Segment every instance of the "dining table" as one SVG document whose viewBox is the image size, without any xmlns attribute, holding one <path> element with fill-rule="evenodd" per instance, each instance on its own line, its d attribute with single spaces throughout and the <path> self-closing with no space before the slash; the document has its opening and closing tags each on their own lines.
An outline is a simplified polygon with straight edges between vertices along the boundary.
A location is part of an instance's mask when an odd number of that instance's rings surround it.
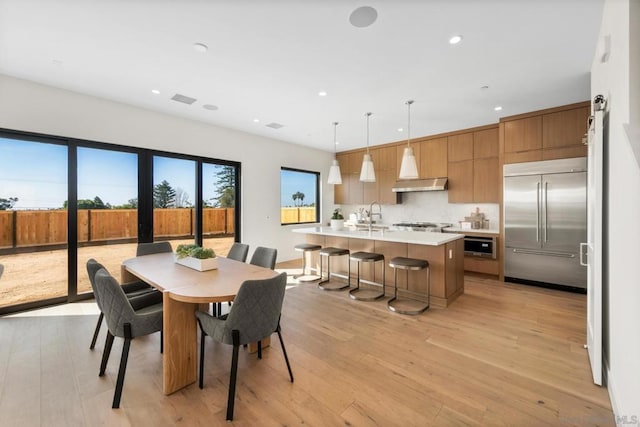
<svg viewBox="0 0 640 427">
<path fill-rule="evenodd" d="M 217 268 L 206 271 L 200 271 L 175 263 L 175 253 L 160 253 L 127 259 L 121 264 L 121 283 L 142 280 L 163 293 L 163 394 L 168 395 L 195 382 L 197 378 L 197 321 L 194 313 L 199 309 L 208 310 L 210 303 L 229 302 L 233 301 L 242 283 L 247 280 L 261 280 L 275 277 L 278 273 L 273 270 L 218 256 Z"/>
</svg>

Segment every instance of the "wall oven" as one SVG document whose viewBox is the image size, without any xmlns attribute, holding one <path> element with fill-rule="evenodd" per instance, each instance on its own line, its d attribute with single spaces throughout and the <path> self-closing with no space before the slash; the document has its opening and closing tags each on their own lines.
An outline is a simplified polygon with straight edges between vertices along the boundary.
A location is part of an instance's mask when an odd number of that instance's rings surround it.
<svg viewBox="0 0 640 427">
<path fill-rule="evenodd" d="M 470 256 L 494 259 L 497 257 L 496 246 L 496 237 L 470 236 L 465 236 L 464 241 L 464 252 L 465 256 Z"/>
</svg>

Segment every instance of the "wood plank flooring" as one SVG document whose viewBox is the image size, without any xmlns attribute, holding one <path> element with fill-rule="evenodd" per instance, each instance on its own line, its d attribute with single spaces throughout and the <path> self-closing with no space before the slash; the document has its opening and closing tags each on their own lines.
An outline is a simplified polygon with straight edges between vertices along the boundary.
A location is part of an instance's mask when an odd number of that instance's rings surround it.
<svg viewBox="0 0 640 427">
<path fill-rule="evenodd" d="M 296 381 L 290 384 L 279 344 L 276 338 L 260 360 L 242 350 L 240 356 L 234 425 L 386 426 L 499 425 L 535 426 L 548 425 L 615 425 L 606 389 L 592 385 L 585 343 L 586 296 L 466 276 L 466 293 L 446 309 L 432 309 L 419 316 L 404 316 L 387 311 L 386 301 L 360 302 L 350 300 L 346 291 L 330 292 L 319 290 L 314 283 L 293 284 L 286 292 L 282 321 L 283 335 Z M 97 377 L 105 331 L 104 325 L 95 351 L 87 349 L 97 317 L 96 308 L 84 302 L 85 312 L 70 313 L 78 304 L 67 305 L 68 310 L 40 311 L 0 319 L 0 426 L 125 426 L 224 425 L 231 348 L 206 339 L 205 390 L 194 384 L 168 397 L 162 394 L 162 365 L 158 334 L 133 340 L 120 410 L 110 409 L 122 345 L 120 338 L 115 341 L 105 378 Z M 279 268 L 293 268 L 296 263 L 284 263 Z"/>
</svg>

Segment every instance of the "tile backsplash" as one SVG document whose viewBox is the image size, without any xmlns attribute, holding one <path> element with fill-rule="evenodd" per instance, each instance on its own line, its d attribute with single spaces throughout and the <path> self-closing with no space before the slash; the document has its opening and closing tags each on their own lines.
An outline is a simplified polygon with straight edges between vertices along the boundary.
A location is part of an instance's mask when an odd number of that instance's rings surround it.
<svg viewBox="0 0 640 427">
<path fill-rule="evenodd" d="M 498 203 L 448 203 L 448 191 L 435 191 L 431 192 L 411 192 L 402 194 L 402 203 L 397 205 L 382 205 L 382 223 L 389 224 L 403 222 L 429 221 L 451 223 L 455 226 L 478 207 L 490 222 L 490 229 L 499 229 L 500 208 Z M 349 219 L 349 214 L 357 212 L 359 208 L 369 209 L 369 204 L 364 205 L 341 205 L 345 218 Z"/>
</svg>

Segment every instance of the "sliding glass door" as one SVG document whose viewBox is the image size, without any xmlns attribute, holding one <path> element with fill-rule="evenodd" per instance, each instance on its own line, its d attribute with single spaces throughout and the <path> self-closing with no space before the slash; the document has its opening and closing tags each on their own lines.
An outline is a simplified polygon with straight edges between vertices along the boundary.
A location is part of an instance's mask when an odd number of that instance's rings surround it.
<svg viewBox="0 0 640 427">
<path fill-rule="evenodd" d="M 202 223 L 203 246 L 214 249 L 217 254 L 226 255 L 235 239 L 236 231 L 237 182 L 238 170 L 237 166 L 222 164 L 202 163 L 202 198 L 203 202 Z"/>
<path fill-rule="evenodd" d="M 0 308 L 17 305 L 27 306 L 35 301 L 59 299 L 68 295 L 67 250 L 67 215 L 68 153 L 65 145 L 44 142 L 34 138 L 0 137 L 0 263 L 5 268 L 0 277 Z"/>
</svg>

